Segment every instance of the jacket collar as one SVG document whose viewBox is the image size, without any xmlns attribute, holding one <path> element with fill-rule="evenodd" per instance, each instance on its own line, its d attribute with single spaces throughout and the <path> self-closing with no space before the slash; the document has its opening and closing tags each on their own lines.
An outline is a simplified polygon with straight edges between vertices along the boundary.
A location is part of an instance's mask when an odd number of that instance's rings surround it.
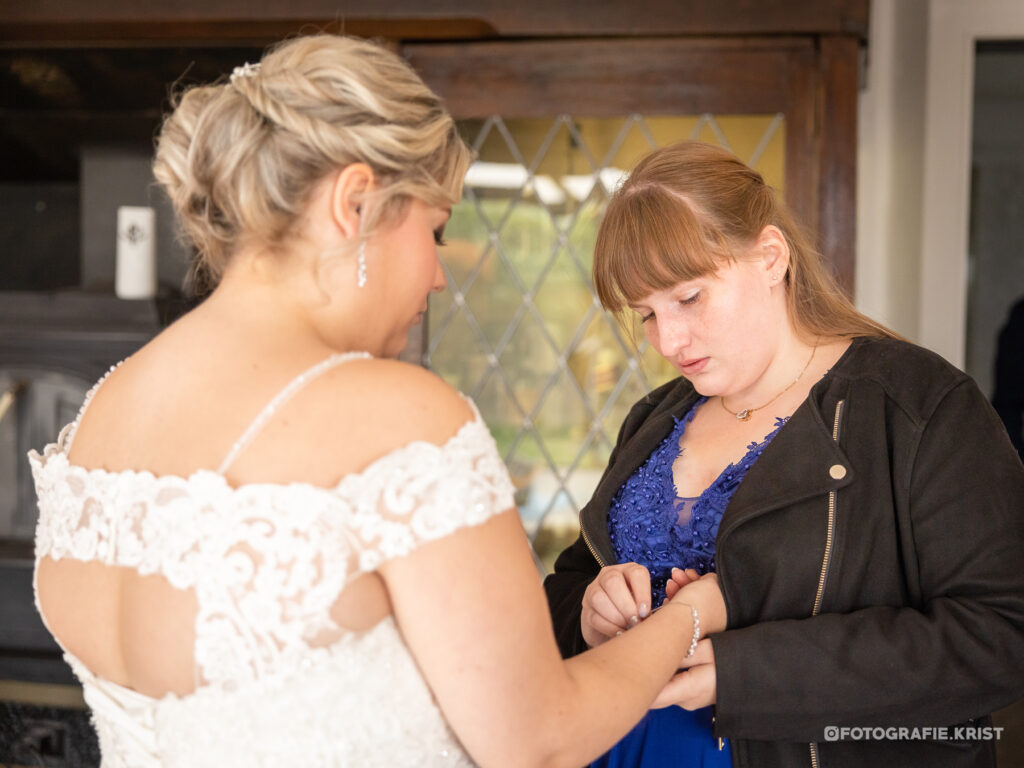
<svg viewBox="0 0 1024 768">
<path fill-rule="evenodd" d="M 841 422 L 844 405 L 834 396 L 826 397 L 824 402 L 818 400 L 813 395 L 803 402 L 750 469 L 728 504 L 719 527 L 718 547 L 732 530 L 753 518 L 770 511 L 794 504 L 811 497 L 826 494 L 853 482 L 855 473 L 850 461 L 833 438 L 834 418 Z M 827 392 L 827 377 L 815 387 Z M 827 414 L 831 422 L 824 421 Z"/>
<path fill-rule="evenodd" d="M 852 482 L 854 473 L 851 464 L 832 436 L 833 423 L 826 423 L 823 413 L 833 420 L 840 398 L 835 393 L 835 379 L 830 372 L 816 383 L 808 396 L 750 469 L 745 479 L 752 480 L 740 484 L 725 511 L 719 530 L 719 538 L 744 522 L 761 514 L 815 495 L 829 492 Z M 685 378 L 681 378 L 655 406 L 636 431 L 621 444 L 587 505 L 580 512 L 580 522 L 587 539 L 603 564 L 614 564 L 616 559 L 607 528 L 607 514 L 614 494 L 643 463 L 671 430 L 675 419 L 681 418 L 700 397 Z M 863 340 L 857 338 L 832 369 L 839 373 L 849 366 Z M 837 465 L 843 468 L 841 479 L 834 476 Z"/>
</svg>

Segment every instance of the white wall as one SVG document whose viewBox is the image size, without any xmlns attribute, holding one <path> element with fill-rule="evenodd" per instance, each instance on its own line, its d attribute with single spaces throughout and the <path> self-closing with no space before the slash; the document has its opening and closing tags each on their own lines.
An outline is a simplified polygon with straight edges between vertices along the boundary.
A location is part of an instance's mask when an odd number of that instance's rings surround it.
<svg viewBox="0 0 1024 768">
<path fill-rule="evenodd" d="M 921 233 L 928 0 L 872 0 L 867 64 L 859 102 L 856 249 L 856 299 L 859 309 L 909 338 L 919 339 Z"/>
<path fill-rule="evenodd" d="M 1019 0 L 872 0 L 866 85 L 861 94 L 859 120 L 857 218 L 857 304 L 865 311 L 905 335 L 937 351 L 958 366 L 965 366 L 968 281 L 968 212 L 970 196 L 971 140 L 975 43 L 982 39 L 1024 39 L 1024 3 Z"/>
</svg>

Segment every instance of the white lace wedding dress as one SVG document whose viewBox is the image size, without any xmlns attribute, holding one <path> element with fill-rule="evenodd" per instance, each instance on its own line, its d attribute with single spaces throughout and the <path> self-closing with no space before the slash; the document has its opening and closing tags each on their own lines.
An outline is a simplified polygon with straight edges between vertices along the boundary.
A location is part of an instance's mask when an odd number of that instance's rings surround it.
<svg viewBox="0 0 1024 768">
<path fill-rule="evenodd" d="M 82 683 L 100 741 L 104 768 L 160 766 L 422 766 L 471 764 L 435 702 L 391 617 L 365 632 L 346 631 L 330 619 L 329 610 L 348 582 L 382 564 L 463 527 L 479 524 L 512 505 L 512 487 L 493 440 L 478 413 L 443 445 L 410 442 L 328 489 L 300 483 L 229 486 L 222 473 L 277 409 L 312 378 L 356 355 L 336 355 L 298 377 L 267 406 L 225 460 L 219 472 L 200 470 L 187 477 L 155 476 L 149 472 L 88 470 L 70 464 L 67 458 L 79 420 L 102 381 L 89 393 L 76 421 L 63 430 L 57 442 L 30 456 L 40 504 L 35 557 L 67 558 L 132 568 L 140 574 L 161 574 L 177 590 L 194 590 L 198 605 L 194 628 L 195 692 L 153 699 L 96 676 L 69 653 L 65 656 Z"/>
</svg>

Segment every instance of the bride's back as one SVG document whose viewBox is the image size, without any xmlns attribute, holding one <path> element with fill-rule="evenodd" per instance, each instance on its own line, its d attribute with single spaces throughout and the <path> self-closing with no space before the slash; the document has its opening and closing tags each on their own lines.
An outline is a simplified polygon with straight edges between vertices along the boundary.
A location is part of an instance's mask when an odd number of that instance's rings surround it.
<svg viewBox="0 0 1024 768">
<path fill-rule="evenodd" d="M 394 362 L 356 359 L 325 372 L 302 386 L 293 398 L 271 413 L 264 409 L 296 377 L 330 356 L 330 350 L 308 350 L 313 357 L 266 355 L 265 339 L 245 339 L 245 328 L 229 335 L 233 343 L 220 350 L 208 341 L 214 333 L 200 310 L 115 371 L 98 390 L 76 432 L 68 460 L 74 466 L 111 473 L 147 472 L 159 478 L 193 478 L 198 473 L 220 473 L 221 465 L 258 414 L 268 417 L 258 435 L 240 450 L 223 477 L 230 487 L 298 483 L 329 489 L 395 448 L 417 431 L 428 435 L 431 425 L 390 418 L 412 406 L 417 396 L 428 396 L 432 383 L 423 371 Z M 193 653 L 197 607 L 195 590 L 172 587 L 164 575 L 90 561 L 44 558 L 40 564 L 36 583 L 43 615 L 62 645 L 98 676 L 153 697 L 192 692 L 197 682 Z M 391 613 L 387 594 L 378 574 L 367 574 L 347 586 L 332 605 L 331 616 L 342 629 L 366 630 Z"/>
<path fill-rule="evenodd" d="M 111 373 L 90 393 L 77 420 L 40 454 L 30 454 L 39 500 L 36 584 L 37 606 L 80 680 L 98 732 L 105 766 L 263 764 L 418 764 L 423 745 L 467 763 L 398 627 L 382 568 L 430 542 L 509 510 L 512 491 L 491 437 L 472 407 L 431 373 L 393 360 L 425 313 L 428 295 L 446 285 L 436 249 L 471 157 L 451 117 L 405 61 L 379 46 L 355 39 L 316 35 L 284 42 L 255 65 L 238 66 L 228 81 L 185 89 L 161 128 L 153 172 L 171 200 L 182 232 L 194 247 L 193 278 L 210 296 Z"/>
<path fill-rule="evenodd" d="M 511 492 L 494 456 L 482 472 L 473 463 L 493 454 L 493 442 L 473 408 L 437 378 L 419 367 L 366 355 L 282 346 L 244 322 L 227 335 L 207 323 L 221 308 L 243 306 L 224 299 L 239 287 L 229 281 L 222 297 L 184 319 L 110 374 L 88 400 L 81 418 L 33 463 L 40 494 L 37 588 L 40 610 L 82 680 L 104 751 L 113 764 L 217 765 L 236 760 L 290 760 L 298 740 L 310 764 L 407 764 L 426 746 L 466 763 L 392 619 L 390 596 L 378 569 L 382 563 L 508 507 Z M 397 727 L 404 734 L 390 747 L 379 746 Z M 212 352 L 219 353 L 215 364 L 200 362 Z M 388 720 L 403 711 L 401 725 Z"/>
<path fill-rule="evenodd" d="M 411 325 L 421 319 L 429 293 L 445 285 L 434 243 L 460 193 L 469 153 L 439 101 L 399 56 L 364 41 L 321 35 L 288 41 L 220 83 L 185 89 L 161 128 L 153 171 L 171 200 L 182 232 L 195 248 L 193 275 L 211 296 L 107 376 L 66 438 L 36 460 L 37 485 L 42 484 L 37 591 L 41 612 L 56 636 L 89 674 L 152 697 L 193 692 L 239 660 L 203 658 L 224 650 L 201 635 L 221 630 L 261 650 L 226 653 L 258 666 L 290 644 L 285 630 L 248 626 L 276 610 L 293 620 L 296 610 L 327 615 L 303 618 L 301 641 L 310 647 L 326 647 L 344 632 L 371 627 L 391 612 L 381 576 L 352 562 L 368 542 L 324 544 L 325 529 L 345 540 L 343 514 L 329 508 L 340 483 L 411 440 L 443 443 L 470 414 L 468 407 L 423 370 L 384 359 L 398 356 Z M 346 352 L 366 352 L 378 360 L 335 359 Z"/>
</svg>

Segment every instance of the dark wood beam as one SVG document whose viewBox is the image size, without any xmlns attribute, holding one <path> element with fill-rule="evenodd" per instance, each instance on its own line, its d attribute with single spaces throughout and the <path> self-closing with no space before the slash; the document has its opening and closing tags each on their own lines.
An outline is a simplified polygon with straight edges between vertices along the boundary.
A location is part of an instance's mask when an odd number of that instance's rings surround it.
<svg viewBox="0 0 1024 768">
<path fill-rule="evenodd" d="M 76 24 L 53 22 L 5 25 L 0 28 L 0 47 L 29 46 L 77 47 L 81 46 L 122 47 L 140 47 L 185 45 L 196 46 L 252 45 L 262 47 L 290 36 L 315 33 L 348 34 L 365 38 L 404 39 L 474 39 L 495 37 L 493 30 L 475 19 L 350 19 L 343 21 L 327 18 L 300 17 L 289 19 L 169 19 L 155 18 L 150 20 L 120 19 L 83 20 Z"/>
<path fill-rule="evenodd" d="M 382 36 L 400 39 L 461 39 L 620 36 L 830 34 L 866 39 L 869 0 L 651 0 L 641 5 L 620 0 L 521 0 L 515 4 L 504 0 L 203 0 L 31 0 L 0 0 L 0 43 L 50 42 L 56 43 L 93 42 L 100 40 L 149 41 L 169 39 L 264 41 L 311 28 L 368 36 Z"/>
<path fill-rule="evenodd" d="M 740 39 L 675 39 L 490 42 L 451 44 L 409 44 L 402 47 L 403 54 L 459 118 L 484 117 L 493 114 L 516 117 L 538 117 L 565 113 L 592 116 L 612 116 L 641 112 L 646 114 L 749 113 L 772 113 L 786 110 L 792 72 L 790 61 L 793 56 L 813 57 L 814 40 L 801 38 L 744 38 Z"/>
</svg>

